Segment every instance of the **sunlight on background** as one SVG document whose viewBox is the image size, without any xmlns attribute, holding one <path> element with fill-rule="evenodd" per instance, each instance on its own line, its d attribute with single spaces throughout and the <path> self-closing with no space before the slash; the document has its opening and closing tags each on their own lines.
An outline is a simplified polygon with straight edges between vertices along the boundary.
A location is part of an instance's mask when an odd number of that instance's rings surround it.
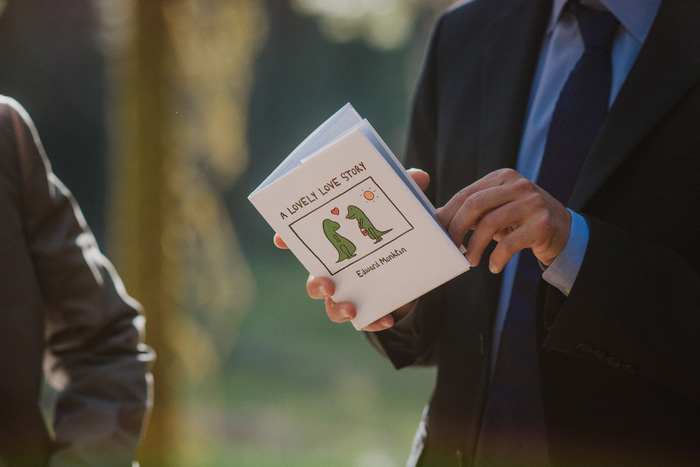
<svg viewBox="0 0 700 467">
<path fill-rule="evenodd" d="M 293 4 L 301 13 L 318 17 L 323 34 L 332 40 L 345 41 L 360 38 L 364 40 L 371 46 L 383 49 L 393 49 L 405 43 L 411 33 L 415 18 L 419 12 L 419 2 L 402 0 L 293 0 Z"/>
</svg>

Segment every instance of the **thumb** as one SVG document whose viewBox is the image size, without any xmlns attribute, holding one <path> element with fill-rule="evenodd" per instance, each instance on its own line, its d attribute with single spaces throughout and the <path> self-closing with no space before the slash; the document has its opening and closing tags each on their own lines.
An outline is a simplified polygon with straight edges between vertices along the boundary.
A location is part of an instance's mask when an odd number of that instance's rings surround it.
<svg viewBox="0 0 700 467">
<path fill-rule="evenodd" d="M 411 168 L 407 170 L 408 173 L 413 179 L 421 190 L 424 191 L 428 188 L 430 181 L 430 177 L 428 173 L 420 169 L 415 168 Z"/>
</svg>

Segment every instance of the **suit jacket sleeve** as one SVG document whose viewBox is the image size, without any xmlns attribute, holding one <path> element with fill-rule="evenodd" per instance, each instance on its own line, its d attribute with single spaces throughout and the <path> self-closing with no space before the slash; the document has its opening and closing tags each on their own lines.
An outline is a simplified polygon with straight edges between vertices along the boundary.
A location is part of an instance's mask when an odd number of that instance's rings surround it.
<svg viewBox="0 0 700 467">
<path fill-rule="evenodd" d="M 49 466 L 78 465 L 124 466 L 131 465 L 151 402 L 151 378 L 147 368 L 155 355 L 143 342 L 145 321 L 138 303 L 127 295 L 120 279 L 110 263 L 100 251 L 73 197 L 52 172 L 33 124 L 24 110 L 14 101 L 6 99 L 10 112 L 3 112 L 11 121 L 21 172 L 23 212 L 27 241 L 45 306 L 45 336 L 46 348 L 44 367 L 49 383 L 58 391 L 53 422 L 57 448 L 50 461 Z"/>
<path fill-rule="evenodd" d="M 566 299 L 553 287 L 544 285 L 546 293 L 541 295 L 547 332 L 544 341 L 544 348 L 572 356 L 599 362 L 604 367 L 609 366 L 630 375 L 636 374 L 653 382 L 660 387 L 666 387 L 679 396 L 700 404 L 700 375 L 696 370 L 700 365 L 697 335 L 700 330 L 698 314 L 700 307 L 700 275 L 691 257 L 695 255 L 696 247 L 688 246 L 690 252 L 685 256 L 672 248 L 652 241 L 591 216 L 586 216 L 592 232 L 585 258 L 571 293 Z M 698 222 L 688 218 L 688 224 Z"/>
</svg>

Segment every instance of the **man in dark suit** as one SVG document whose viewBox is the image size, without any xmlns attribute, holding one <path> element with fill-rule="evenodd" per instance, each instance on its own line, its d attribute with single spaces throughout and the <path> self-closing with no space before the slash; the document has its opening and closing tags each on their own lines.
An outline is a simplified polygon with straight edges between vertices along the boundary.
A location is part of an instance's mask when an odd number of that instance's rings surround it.
<svg viewBox="0 0 700 467">
<path fill-rule="evenodd" d="M 32 122 L 22 107 L 12 99 L 0 97 L 0 466 L 131 466 L 150 405 L 150 374 L 148 368 L 153 359 L 153 352 L 143 344 L 144 320 L 139 304 L 129 297 L 111 264 L 101 253 L 73 197 L 52 172 Z M 49 429 L 41 409 L 42 369 L 57 392 Z"/>
<path fill-rule="evenodd" d="M 437 383 L 411 457 L 420 465 L 679 465 L 700 463 L 700 244 L 694 239 L 700 225 L 700 92 L 700 4 L 694 1 L 652 0 L 633 2 L 609 0 L 584 2 L 592 9 L 606 11 L 618 21 L 609 50 L 612 69 L 609 109 L 586 154 L 569 198 L 562 201 L 536 184 L 551 121 L 557 97 L 583 49 L 581 21 L 563 1 L 513 0 L 476 0 L 448 11 L 437 24 L 417 92 L 409 138 L 407 164 L 428 171 L 413 174 L 439 208 L 438 217 L 455 241 L 467 244 L 467 257 L 476 268 L 367 328 L 370 338 L 398 369 L 410 365 L 437 364 Z M 529 323 L 535 328 L 531 342 L 538 415 L 523 420 L 526 435 L 517 437 L 503 425 L 487 431 L 500 355 L 509 303 L 516 293 L 517 275 L 513 254 L 534 253 L 545 276 L 532 288 L 534 311 Z M 355 317 L 353 304 L 332 302 L 333 283 L 323 277 L 307 282 L 309 296 L 326 300 L 326 311 L 333 321 L 342 322 Z"/>
</svg>

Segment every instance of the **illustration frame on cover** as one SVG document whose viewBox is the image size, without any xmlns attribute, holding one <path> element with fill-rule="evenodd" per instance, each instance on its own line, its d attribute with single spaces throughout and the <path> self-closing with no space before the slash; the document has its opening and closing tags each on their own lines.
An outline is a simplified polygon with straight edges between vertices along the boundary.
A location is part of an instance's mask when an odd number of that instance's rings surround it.
<svg viewBox="0 0 700 467">
<path fill-rule="evenodd" d="M 376 182 L 370 176 L 355 185 L 326 203 L 290 224 L 291 229 L 299 239 L 318 259 L 332 276 L 372 254 L 386 248 L 386 258 L 395 257 L 401 250 L 391 251 L 392 242 L 414 229 L 412 225 Z"/>
</svg>

